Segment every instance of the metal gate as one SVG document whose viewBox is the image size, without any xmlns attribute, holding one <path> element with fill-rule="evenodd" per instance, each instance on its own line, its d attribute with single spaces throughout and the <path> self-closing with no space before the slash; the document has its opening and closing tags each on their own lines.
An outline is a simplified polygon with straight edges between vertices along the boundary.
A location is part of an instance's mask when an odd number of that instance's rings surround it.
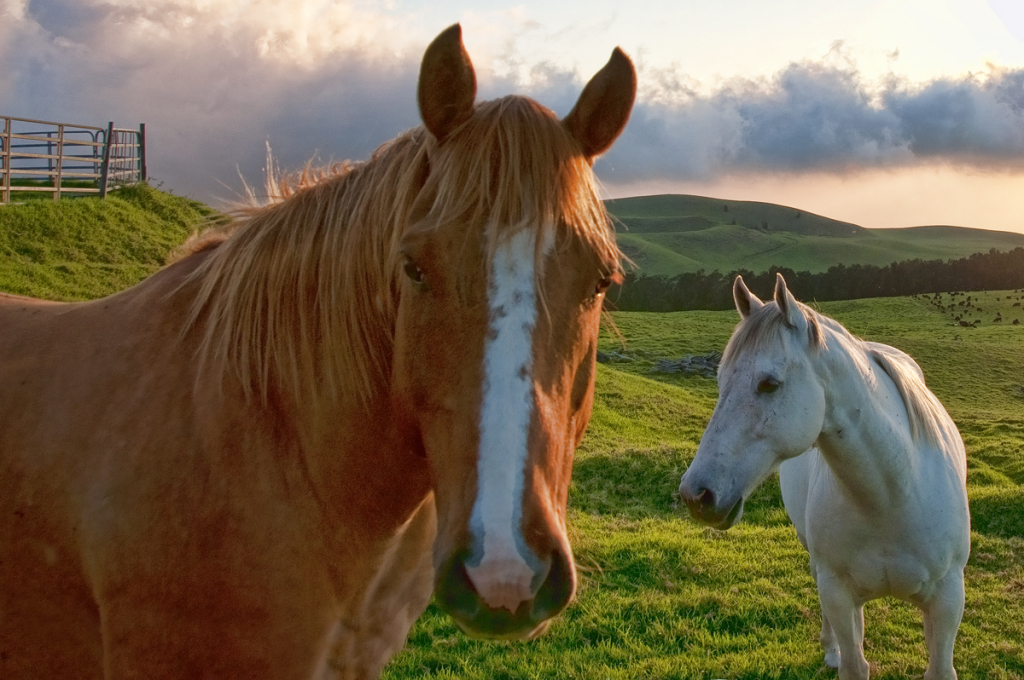
<svg viewBox="0 0 1024 680">
<path fill-rule="evenodd" d="M 54 200 L 59 200 L 62 196 L 96 194 L 103 198 L 109 189 L 119 185 L 139 182 L 146 180 L 145 125 L 141 124 L 138 129 L 115 128 L 111 121 L 107 128 L 0 116 L 0 203 L 12 203 L 12 193 L 24 196 L 29 192 L 51 193 Z"/>
</svg>

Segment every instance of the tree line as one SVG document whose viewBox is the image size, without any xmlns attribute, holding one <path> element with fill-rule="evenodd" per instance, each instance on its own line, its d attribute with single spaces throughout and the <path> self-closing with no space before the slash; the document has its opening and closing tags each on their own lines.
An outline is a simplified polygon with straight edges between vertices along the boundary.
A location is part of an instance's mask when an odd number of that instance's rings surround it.
<svg viewBox="0 0 1024 680">
<path fill-rule="evenodd" d="M 897 262 L 881 267 L 873 265 L 834 265 L 824 273 L 798 272 L 786 267 L 772 267 L 768 271 L 757 273 L 742 269 L 727 273 L 698 271 L 671 276 L 641 276 L 633 272 L 626 274 L 622 285 L 608 291 L 609 308 L 624 311 L 648 311 L 723 310 L 733 307 L 731 287 L 736 275 L 742 275 L 749 288 L 764 300 L 771 297 L 777 273 L 782 273 L 789 288 L 798 299 L 806 302 L 901 296 L 927 293 L 1015 289 L 1024 287 L 1024 246 L 1005 252 L 995 250 L 948 261 L 914 259 Z"/>
</svg>

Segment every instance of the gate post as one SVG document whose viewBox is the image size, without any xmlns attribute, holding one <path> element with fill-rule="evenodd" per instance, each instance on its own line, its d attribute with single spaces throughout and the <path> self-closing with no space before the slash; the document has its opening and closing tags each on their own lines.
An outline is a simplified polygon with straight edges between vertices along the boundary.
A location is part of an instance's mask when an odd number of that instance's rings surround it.
<svg viewBox="0 0 1024 680">
<path fill-rule="evenodd" d="M 145 183 L 147 180 L 146 147 L 145 123 L 141 123 L 139 127 L 138 139 L 139 143 L 140 182 Z"/>
<path fill-rule="evenodd" d="M 10 204 L 10 187 L 11 181 L 10 162 L 11 156 L 10 149 L 11 131 L 12 127 L 10 118 L 4 117 L 3 133 L 0 136 L 0 144 L 2 144 L 2 149 L 0 149 L 0 176 L 0 203 L 5 204 Z"/>
<path fill-rule="evenodd" d="M 61 196 L 61 192 L 63 177 L 64 124 L 58 124 L 57 156 L 56 163 L 56 174 L 54 178 L 55 186 L 54 201 L 58 201 Z"/>
<path fill-rule="evenodd" d="M 107 185 L 110 157 L 111 148 L 113 133 L 113 121 L 108 123 L 104 148 L 103 158 L 101 166 L 100 191 L 100 198 L 105 198 L 107 190 Z"/>
</svg>

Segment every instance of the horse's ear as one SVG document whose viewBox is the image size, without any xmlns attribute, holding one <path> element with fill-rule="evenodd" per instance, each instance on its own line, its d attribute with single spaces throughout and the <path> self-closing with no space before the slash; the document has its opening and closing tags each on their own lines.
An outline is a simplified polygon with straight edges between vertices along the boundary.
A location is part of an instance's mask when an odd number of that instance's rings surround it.
<svg viewBox="0 0 1024 680">
<path fill-rule="evenodd" d="M 738 275 L 734 281 L 733 288 L 733 297 L 736 308 L 742 319 L 746 319 L 752 311 L 759 309 L 764 306 L 764 303 L 748 289 L 741 275 Z"/>
<path fill-rule="evenodd" d="M 461 28 L 459 24 L 455 24 L 437 36 L 427 49 L 422 60 L 417 92 L 420 114 L 425 126 L 439 142 L 443 142 L 452 131 L 472 116 L 476 91 L 476 81 L 473 67 L 461 39 Z"/>
<path fill-rule="evenodd" d="M 777 273 L 775 289 L 774 290 L 774 299 L 779 308 L 782 313 L 787 325 L 793 328 L 798 328 L 806 324 L 806 320 L 795 298 L 789 290 L 781 273 Z"/>
<path fill-rule="evenodd" d="M 607 150 L 623 130 L 629 118 L 636 92 L 636 73 L 631 61 L 620 48 L 615 48 L 608 62 L 587 84 L 575 106 L 563 121 L 570 134 L 579 141 L 587 158 L 591 159 Z"/>
</svg>

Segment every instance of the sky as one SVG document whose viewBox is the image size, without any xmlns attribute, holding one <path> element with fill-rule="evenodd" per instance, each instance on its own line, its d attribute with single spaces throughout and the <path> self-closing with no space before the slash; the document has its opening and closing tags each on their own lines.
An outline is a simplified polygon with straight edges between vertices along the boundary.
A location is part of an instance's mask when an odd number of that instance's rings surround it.
<svg viewBox="0 0 1024 680">
<path fill-rule="evenodd" d="M 221 206 L 240 195 L 243 178 L 257 186 L 262 179 L 268 142 L 281 168 L 299 168 L 314 156 L 322 161 L 365 158 L 375 147 L 419 122 L 415 99 L 416 78 L 424 48 L 437 33 L 457 21 L 477 73 L 481 100 L 514 93 L 531 96 L 560 115 L 568 113 L 585 83 L 618 45 L 631 56 L 638 70 L 639 90 L 631 121 L 614 147 L 594 164 L 607 198 L 671 192 L 773 202 L 874 228 L 945 224 L 1024 232 L 1024 0 L 656 0 L 527 0 L 522 2 L 430 0 L 0 0 L 0 115 L 94 125 L 147 126 L 149 175 L 161 188 Z"/>
</svg>

